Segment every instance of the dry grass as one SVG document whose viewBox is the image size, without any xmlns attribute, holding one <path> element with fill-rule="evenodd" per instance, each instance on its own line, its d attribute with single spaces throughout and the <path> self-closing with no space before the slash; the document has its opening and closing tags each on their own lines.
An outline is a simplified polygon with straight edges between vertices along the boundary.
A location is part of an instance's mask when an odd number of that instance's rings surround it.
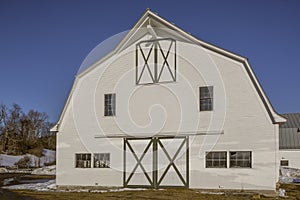
<svg viewBox="0 0 300 200">
<path fill-rule="evenodd" d="M 281 184 L 281 186 L 280 187 L 285 189 L 287 193 L 287 194 L 290 198 L 291 199 L 300 200 L 300 184 Z"/>
<path fill-rule="evenodd" d="M 228 193 L 220 195 L 212 194 L 203 194 L 199 191 L 184 189 L 168 189 L 164 190 L 155 190 L 127 191 L 117 192 L 95 193 L 91 193 L 83 192 L 79 193 L 67 192 L 45 192 L 23 191 L 15 191 L 18 195 L 23 196 L 30 197 L 34 199 L 43 200 L 63 200 L 67 199 L 72 200 L 87 200 L 91 199 L 98 200 L 119 200 L 136 199 L 165 200 L 180 200 L 184 199 L 207 200 L 245 200 L 258 198 L 263 199 L 274 199 L 274 197 L 268 197 L 270 198 L 265 197 L 252 193 L 253 194 L 247 193 L 239 193 L 239 194 L 231 192 L 226 192 Z"/>
<path fill-rule="evenodd" d="M 184 199 L 207 200 L 239 200 L 258 199 L 262 199 L 266 200 L 277 199 L 274 197 L 268 197 L 254 192 L 250 193 L 250 192 L 227 191 L 221 195 L 213 194 L 203 194 L 201 191 L 188 189 L 175 189 L 153 190 L 150 189 L 146 190 L 131 190 L 116 192 L 93 193 L 91 192 L 61 192 L 55 191 L 45 192 L 41 192 L 26 190 L 19 190 L 9 191 L 3 190 L 1 195 L 1 188 L 0 191 L 0 200 L 13 199 L 20 199 L 51 200 L 63 200 L 67 199 L 74 200 L 87 200 L 91 199 L 96 200 L 112 200 L 139 199 L 162 200 L 180 200 Z M 287 199 L 300 200 L 300 185 L 292 184 L 283 184 L 278 187 L 283 188 L 287 191 L 288 198 L 284 198 Z M 41 178 L 45 178 L 45 176 L 35 176 L 27 175 L 26 178 L 29 179 Z"/>
<path fill-rule="evenodd" d="M 55 179 L 56 176 L 54 175 L 36 175 L 28 174 L 30 175 L 25 175 L 21 177 L 21 179 L 28 180 L 44 179 Z"/>
</svg>

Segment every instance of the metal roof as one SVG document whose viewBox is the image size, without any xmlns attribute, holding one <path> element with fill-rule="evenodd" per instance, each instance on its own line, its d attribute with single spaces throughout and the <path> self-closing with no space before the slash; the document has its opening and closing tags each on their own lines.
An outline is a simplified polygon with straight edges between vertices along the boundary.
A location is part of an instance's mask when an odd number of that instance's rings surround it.
<svg viewBox="0 0 300 200">
<path fill-rule="evenodd" d="M 285 117 L 287 120 L 287 122 L 280 125 L 280 128 L 300 128 L 300 113 L 291 113 L 287 114 L 281 114 L 281 116 Z"/>
<path fill-rule="evenodd" d="M 300 132 L 297 131 L 298 128 L 280 128 L 279 135 L 279 149 L 300 149 Z"/>
<path fill-rule="evenodd" d="M 279 149 L 300 149 L 300 113 L 291 113 L 287 114 L 283 114 L 281 115 L 287 119 L 287 122 L 285 123 L 280 125 L 279 132 Z"/>
</svg>

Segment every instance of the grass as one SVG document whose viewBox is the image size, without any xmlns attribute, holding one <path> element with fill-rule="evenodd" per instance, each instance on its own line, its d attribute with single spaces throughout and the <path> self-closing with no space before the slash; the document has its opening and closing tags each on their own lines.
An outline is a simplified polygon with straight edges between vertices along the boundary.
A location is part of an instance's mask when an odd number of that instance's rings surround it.
<svg viewBox="0 0 300 200">
<path fill-rule="evenodd" d="M 217 195 L 199 194 L 194 191 L 190 190 L 178 189 L 170 189 L 168 190 L 156 190 L 134 191 L 111 192 L 103 193 L 68 193 L 64 192 L 60 193 L 54 192 L 43 192 L 21 191 L 16 191 L 19 195 L 24 196 L 31 197 L 35 199 L 46 200 L 54 199 L 59 200 L 67 199 L 72 200 L 87 200 L 91 199 L 98 200 L 102 200 L 106 199 L 111 200 L 140 199 L 163 200 L 195 199 L 204 200 L 213 200 L 230 199 L 228 197 Z M 248 199 L 246 198 L 236 198 L 239 199 Z"/>
<path fill-rule="evenodd" d="M 285 189 L 287 191 L 287 195 L 290 197 L 292 198 L 290 199 L 300 200 L 300 184 L 281 184 L 281 186 L 280 187 Z"/>
<path fill-rule="evenodd" d="M 133 191 L 111 192 L 100 193 L 78 192 L 39 192 L 23 190 L 18 190 L 14 191 L 18 195 L 22 197 L 28 197 L 33 199 L 42 200 L 63 200 L 67 199 L 72 200 L 87 200 L 91 199 L 96 200 L 120 200 L 134 199 L 165 200 L 180 200 L 184 199 L 207 200 L 237 200 L 260 199 L 274 199 L 274 197 L 268 197 L 260 195 L 254 193 L 240 192 L 227 192 L 221 195 L 213 194 L 204 194 L 199 191 L 187 189 L 167 189 L 165 190 L 147 190 Z M 299 189 L 294 195 L 300 195 Z M 290 199 L 296 199 L 295 197 Z"/>
<path fill-rule="evenodd" d="M 30 175 L 25 175 L 21 177 L 21 179 L 28 180 L 44 179 L 55 179 L 56 176 L 54 175 L 34 175 L 28 174 Z"/>
<path fill-rule="evenodd" d="M 174 189 L 154 190 L 150 189 L 146 190 L 131 190 L 116 192 L 105 192 L 101 193 L 83 192 L 65 192 L 53 191 L 41 192 L 26 190 L 13 190 L 9 191 L 0 189 L 0 199 L 3 200 L 25 199 L 28 200 L 63 200 L 67 199 L 74 200 L 87 200 L 91 199 L 96 200 L 113 200 L 138 199 L 161 200 L 180 200 L 184 199 L 207 200 L 237 200 L 260 199 L 276 199 L 273 197 L 269 197 L 255 193 L 244 192 L 234 191 L 227 191 L 221 195 L 213 194 L 203 194 L 200 190 L 182 189 Z M 294 184 L 283 184 L 278 187 L 285 189 L 289 197 L 284 199 L 300 200 L 300 185 Z M 17 174 L 18 179 L 24 179 L 53 178 L 52 176 L 22 175 Z M 0 179 L 9 178 L 12 174 L 3 174 Z"/>
</svg>

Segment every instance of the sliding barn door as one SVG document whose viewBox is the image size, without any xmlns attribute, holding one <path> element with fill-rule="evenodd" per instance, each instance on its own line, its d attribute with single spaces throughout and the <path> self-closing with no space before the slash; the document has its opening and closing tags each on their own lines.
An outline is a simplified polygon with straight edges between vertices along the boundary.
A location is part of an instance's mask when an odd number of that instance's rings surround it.
<svg viewBox="0 0 300 200">
<path fill-rule="evenodd" d="M 124 173 L 123 175 L 124 187 L 148 187 L 152 188 L 169 187 L 189 187 L 189 160 L 188 137 L 156 137 L 152 138 L 124 138 Z"/>
</svg>

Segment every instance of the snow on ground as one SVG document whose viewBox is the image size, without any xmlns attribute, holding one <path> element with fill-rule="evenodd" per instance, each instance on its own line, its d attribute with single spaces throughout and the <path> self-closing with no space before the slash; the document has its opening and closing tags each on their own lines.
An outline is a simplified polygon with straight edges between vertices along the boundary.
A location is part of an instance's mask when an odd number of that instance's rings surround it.
<svg viewBox="0 0 300 200">
<path fill-rule="evenodd" d="M 38 164 L 40 161 L 40 166 L 44 166 L 45 163 L 50 163 L 56 160 L 56 151 L 45 149 L 43 149 L 43 156 L 40 158 L 37 157 L 37 156 L 29 154 L 17 156 L 8 155 L 4 154 L 0 154 L 0 166 L 2 166 L 13 167 L 15 164 L 17 162 L 22 158 L 25 156 L 29 156 L 31 160 L 31 164 L 30 165 L 31 167 L 35 167 L 39 165 Z"/>
<path fill-rule="evenodd" d="M 4 186 L 9 184 L 14 181 L 14 178 L 7 178 L 9 179 L 4 179 L 2 183 L 3 185 Z"/>
<path fill-rule="evenodd" d="M 45 191 L 49 191 L 70 192 L 91 192 L 95 193 L 114 192 L 118 192 L 131 190 L 147 190 L 143 188 L 118 188 L 93 190 L 89 189 L 75 189 L 61 190 L 57 190 L 56 185 L 56 181 L 54 180 L 50 180 L 46 182 L 38 183 L 34 183 L 20 184 L 18 185 L 4 186 L 7 185 L 14 180 L 13 178 L 11 179 L 5 179 L 3 182 L 4 187 L 2 187 L 6 189 L 19 190 L 24 190 Z M 32 174 L 39 175 L 55 175 L 56 171 L 56 167 L 54 164 L 53 166 L 49 166 L 36 169 L 32 171 Z"/>
<path fill-rule="evenodd" d="M 4 186 L 3 188 L 7 189 L 20 190 L 25 190 L 44 191 L 48 191 L 69 192 L 89 192 L 98 193 L 111 192 L 115 192 L 140 190 L 147 190 L 143 188 L 117 188 L 93 190 L 89 189 L 77 189 L 59 190 L 56 188 L 56 184 L 55 180 L 49 180 L 49 181 L 41 183 L 19 184 L 21 185 Z M 299 178 L 300 176 L 300 171 L 299 169 L 287 168 L 283 168 L 283 167 L 279 170 L 281 170 L 280 182 L 283 183 L 292 183 L 295 178 Z M 56 167 L 54 164 L 53 166 L 49 166 L 37 169 L 35 169 L 32 173 L 32 174 L 41 175 L 55 175 Z M 2 185 L 6 185 L 10 183 L 14 179 L 5 179 Z"/>
<path fill-rule="evenodd" d="M 24 184 L 8 186 L 3 187 L 1 188 L 16 190 L 26 190 L 43 191 L 49 191 L 55 189 L 56 189 L 56 187 L 55 180 L 50 180 L 50 181 L 42 183 L 38 183 Z"/>
<path fill-rule="evenodd" d="M 0 168 L 0 173 L 8 173 L 8 170 L 5 168 Z"/>
<path fill-rule="evenodd" d="M 11 156 L 13 155 L 0 154 L 0 165 L 3 166 L 14 166 L 14 164 L 20 160 L 20 159 L 24 157 L 25 156 Z"/>
<path fill-rule="evenodd" d="M 37 175 L 55 175 L 56 173 L 56 167 L 54 164 L 53 166 L 49 166 L 36 169 L 32 171 L 32 174 Z"/>
<path fill-rule="evenodd" d="M 144 188 L 125 188 L 107 189 L 98 190 L 82 189 L 78 189 L 70 190 L 72 189 L 64 190 L 58 190 L 56 187 L 56 181 L 54 180 L 49 180 L 49 181 L 42 183 L 36 183 L 24 184 L 7 186 L 1 187 L 5 189 L 18 190 L 24 190 L 43 191 L 48 191 L 67 192 L 89 192 L 96 193 L 115 192 L 128 191 L 132 191 L 147 190 Z"/>
<path fill-rule="evenodd" d="M 296 169 L 287 167 L 281 167 L 280 169 L 280 173 L 279 182 L 282 183 L 291 183 L 295 181 L 293 180 L 300 179 L 300 169 Z"/>
<path fill-rule="evenodd" d="M 116 192 L 129 191 L 133 191 L 148 190 L 144 188 L 116 188 L 118 189 L 114 189 L 100 190 L 90 190 L 89 192 L 99 193 L 108 192 Z"/>
<path fill-rule="evenodd" d="M 204 194 L 208 194 L 219 195 L 223 195 L 226 193 L 224 192 L 218 192 L 206 191 L 202 191 L 199 193 Z M 197 191 L 196 193 L 198 193 Z"/>
<path fill-rule="evenodd" d="M 42 159 L 41 157 L 43 163 L 50 163 L 56 160 L 56 151 L 47 149 L 43 149 L 42 153 L 43 155 Z"/>
</svg>

